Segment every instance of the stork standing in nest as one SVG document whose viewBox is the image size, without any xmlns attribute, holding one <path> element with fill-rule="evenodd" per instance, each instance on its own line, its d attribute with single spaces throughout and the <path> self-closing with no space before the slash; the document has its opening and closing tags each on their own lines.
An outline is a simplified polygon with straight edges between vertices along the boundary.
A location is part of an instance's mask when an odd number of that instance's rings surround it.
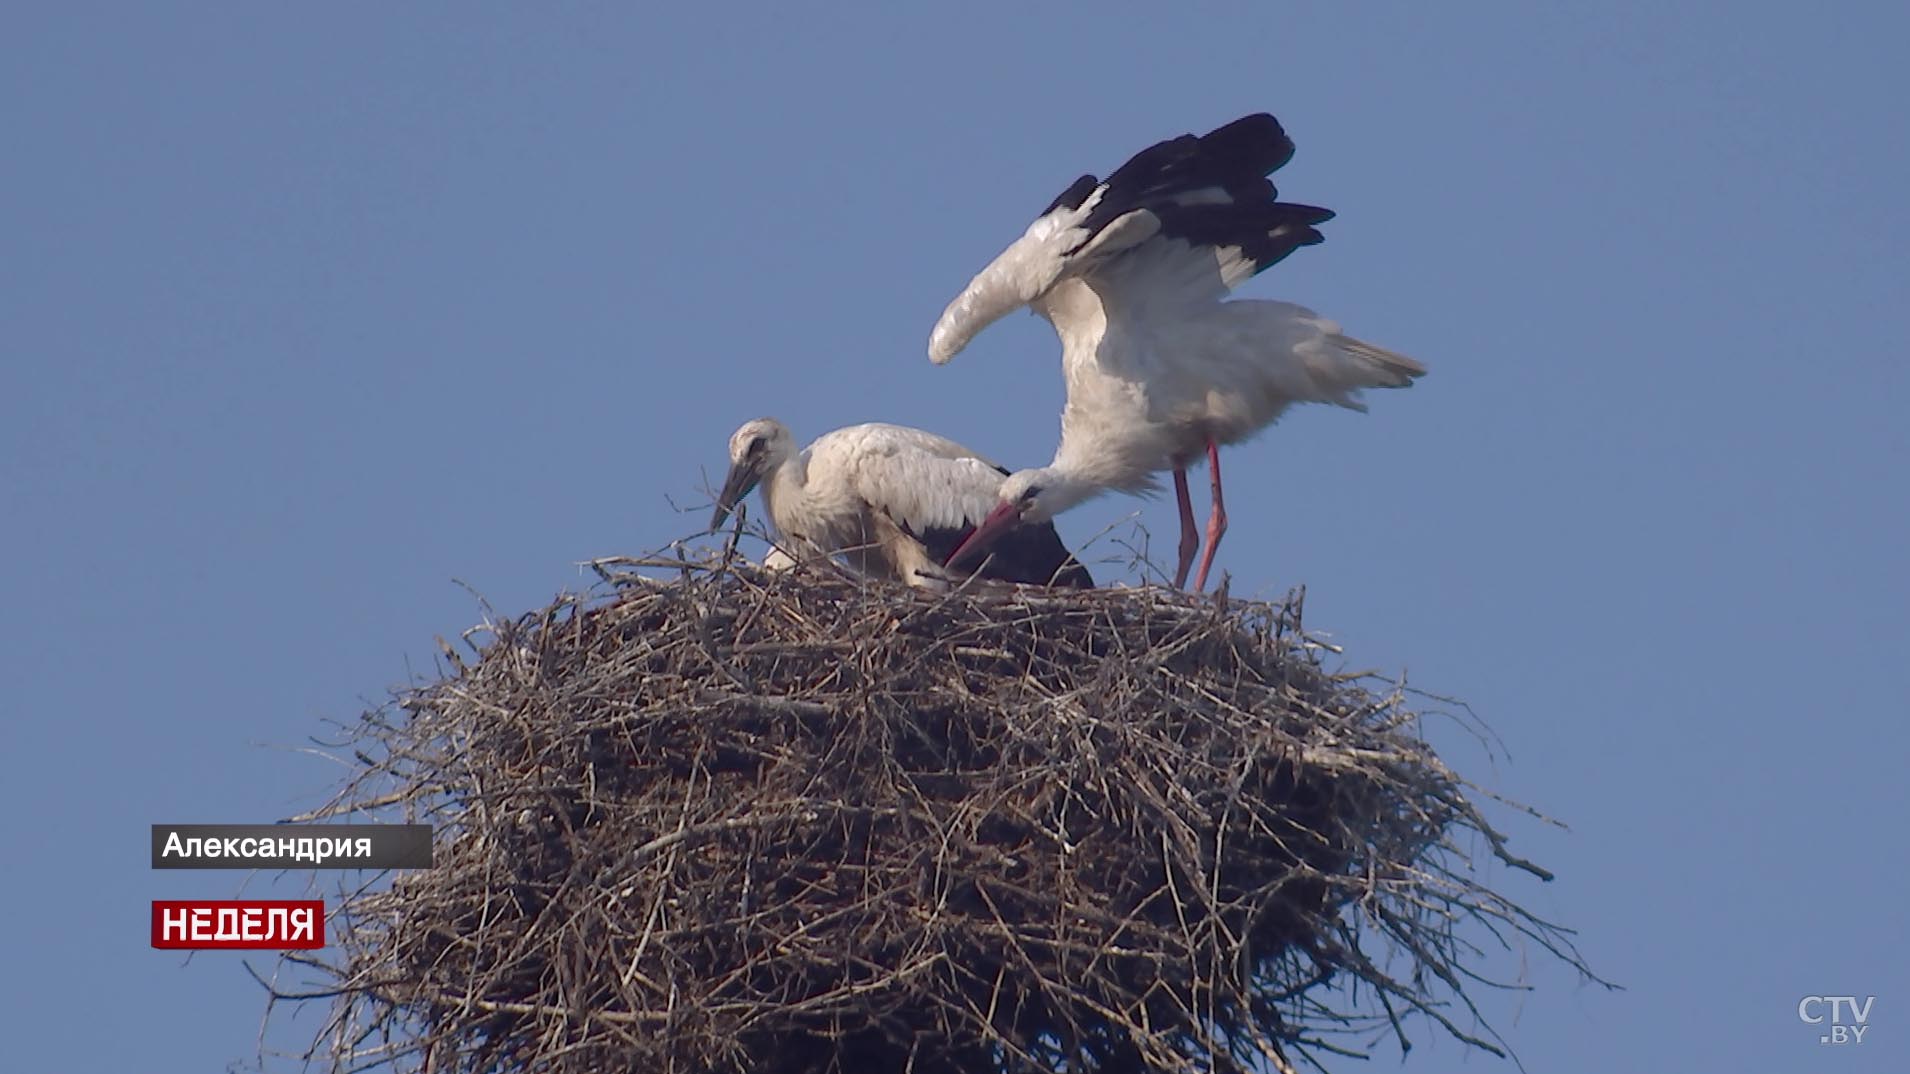
<svg viewBox="0 0 1910 1074">
<path fill-rule="evenodd" d="M 799 452 L 788 428 L 774 418 L 759 418 L 741 425 L 729 440 L 730 468 L 717 500 L 711 528 L 718 528 L 740 499 L 759 486 L 770 521 L 792 555 L 838 555 L 863 575 L 901 580 L 909 585 L 938 588 L 964 573 L 943 566 L 995 506 L 1007 469 L 951 440 L 919 429 L 878 423 L 849 426 L 824 435 Z M 973 573 L 1001 581 L 1092 588 L 1091 576 L 1062 543 L 1051 521 L 1027 523 L 990 541 L 990 554 Z"/>
<path fill-rule="evenodd" d="M 1050 466 L 1016 473 L 1001 486 L 997 504 L 952 560 L 966 563 L 1022 524 L 1047 524 L 1056 514 L 1109 489 L 1141 494 L 1159 489 L 1154 474 L 1171 469 L 1182 526 L 1175 586 L 1183 586 L 1200 543 L 1185 472 L 1204 455 L 1210 468 L 1212 504 L 1195 590 L 1204 588 L 1217 546 L 1227 527 L 1217 449 L 1253 437 L 1295 402 L 1325 402 L 1363 411 L 1358 393 L 1366 387 L 1406 387 L 1426 370 L 1419 362 L 1343 334 L 1338 324 L 1298 305 L 1268 300 L 1224 300 L 1234 288 L 1301 247 L 1323 241 L 1316 227 L 1334 215 L 1327 209 L 1279 201 L 1268 175 L 1290 160 L 1295 147 L 1272 115 L 1250 115 L 1202 136 L 1184 135 L 1144 149 L 1103 180 L 1085 174 L 1063 193 L 947 307 L 929 339 L 931 361 L 946 364 L 983 328 L 1026 305 L 1050 322 L 1060 338 L 1067 395 L 1059 447 Z"/>
</svg>

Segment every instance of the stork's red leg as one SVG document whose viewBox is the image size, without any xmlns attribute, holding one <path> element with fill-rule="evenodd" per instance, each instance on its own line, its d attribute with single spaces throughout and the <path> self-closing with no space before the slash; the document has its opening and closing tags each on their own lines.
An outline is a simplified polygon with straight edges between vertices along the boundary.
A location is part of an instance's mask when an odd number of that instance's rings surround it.
<svg viewBox="0 0 1910 1074">
<path fill-rule="evenodd" d="M 1211 439 L 1208 444 L 1208 458 L 1210 469 L 1212 497 L 1212 510 L 1207 530 L 1207 542 L 1194 585 L 1194 592 L 1203 591 L 1217 547 L 1228 526 L 1223 496 L 1217 444 Z"/>
<path fill-rule="evenodd" d="M 1177 468 L 1174 472 L 1174 483 L 1181 524 L 1181 533 L 1178 551 L 1178 566 L 1174 581 L 1175 588 L 1183 587 L 1199 547 L 1199 536 L 1193 513 L 1185 469 Z"/>
</svg>

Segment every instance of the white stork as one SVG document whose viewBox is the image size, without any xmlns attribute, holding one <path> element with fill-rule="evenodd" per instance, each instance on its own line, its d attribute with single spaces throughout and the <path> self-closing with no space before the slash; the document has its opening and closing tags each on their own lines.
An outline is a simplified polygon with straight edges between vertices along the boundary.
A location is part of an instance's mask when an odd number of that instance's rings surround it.
<svg viewBox="0 0 1910 1074">
<path fill-rule="evenodd" d="M 798 453 L 789 428 L 771 417 L 742 424 L 728 441 L 731 465 L 716 504 L 711 530 L 718 528 L 738 501 L 759 485 L 772 526 L 797 552 L 841 556 L 864 575 L 897 579 L 918 586 L 938 588 L 950 578 L 944 563 L 995 505 L 1007 469 L 953 441 L 919 429 L 876 423 L 849 426 L 821 436 Z M 1051 522 L 1023 526 L 991 545 L 992 555 L 977 569 L 983 577 L 1015 582 L 1090 588 L 1092 577 L 1064 547 Z"/>
<path fill-rule="evenodd" d="M 930 335 L 929 357 L 945 364 L 985 327 L 1025 304 L 1049 321 L 1061 339 L 1067 395 L 1060 442 L 1051 466 L 1016 473 L 1001 487 L 998 506 L 957 553 L 956 563 L 971 559 L 1017 523 L 1045 523 L 1056 514 L 1105 491 L 1157 491 L 1156 472 L 1172 469 L 1182 527 L 1175 586 L 1183 586 L 1199 542 L 1185 472 L 1204 453 L 1211 469 L 1212 509 L 1195 589 L 1202 590 L 1226 523 L 1217 448 L 1252 437 L 1295 402 L 1327 402 L 1362 411 L 1362 388 L 1407 386 L 1426 369 L 1409 358 L 1347 336 L 1336 323 L 1298 305 L 1266 300 L 1224 300 L 1232 289 L 1302 246 L 1321 242 L 1316 226 L 1333 217 L 1327 209 L 1281 202 L 1268 175 L 1290 160 L 1295 147 L 1273 116 L 1257 113 L 1200 136 L 1184 135 L 1144 149 L 1102 181 L 1086 174 L 1069 187 L 949 305 Z"/>
</svg>

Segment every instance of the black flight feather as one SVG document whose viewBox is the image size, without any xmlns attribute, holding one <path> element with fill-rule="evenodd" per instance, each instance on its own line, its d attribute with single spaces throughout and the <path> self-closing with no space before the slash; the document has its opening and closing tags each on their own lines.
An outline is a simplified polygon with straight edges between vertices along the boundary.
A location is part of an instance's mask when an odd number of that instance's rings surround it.
<svg viewBox="0 0 1910 1074">
<path fill-rule="evenodd" d="M 1238 119 L 1212 131 L 1200 139 L 1200 152 L 1209 158 L 1228 161 L 1242 171 L 1265 176 L 1277 170 L 1290 161 L 1295 151 L 1294 144 L 1274 117 L 1266 113 L 1258 113 Z"/>
<path fill-rule="evenodd" d="M 1056 197 L 1040 215 L 1044 216 L 1060 208 L 1071 210 L 1078 209 L 1081 205 L 1099 184 L 1099 180 L 1093 175 L 1084 173 L 1073 184 Z"/>
<path fill-rule="evenodd" d="M 1082 248 L 1111 223 L 1130 212 L 1145 208 L 1163 219 L 1163 233 L 1218 246 L 1240 246 L 1262 269 L 1302 246 L 1322 241 L 1314 226 L 1332 217 L 1329 210 L 1277 202 L 1278 189 L 1267 176 L 1289 162 L 1296 146 L 1272 114 L 1258 113 L 1238 119 L 1201 136 L 1189 134 L 1159 142 L 1137 153 L 1100 183 L 1084 175 L 1050 205 L 1048 213 L 1058 208 L 1078 209 L 1097 188 L 1105 187 L 1100 199 L 1082 222 Z"/>
<path fill-rule="evenodd" d="M 1165 205 L 1158 208 L 1162 236 L 1181 239 L 1195 246 L 1238 247 L 1244 257 L 1252 262 L 1256 273 L 1281 260 L 1301 247 L 1321 243 L 1324 237 L 1315 226 L 1333 218 L 1332 210 L 1282 201 L 1225 204 Z"/>
</svg>

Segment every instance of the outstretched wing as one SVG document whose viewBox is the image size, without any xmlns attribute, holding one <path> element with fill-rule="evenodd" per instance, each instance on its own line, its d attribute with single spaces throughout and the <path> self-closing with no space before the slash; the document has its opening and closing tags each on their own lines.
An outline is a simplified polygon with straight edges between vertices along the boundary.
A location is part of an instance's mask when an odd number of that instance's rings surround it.
<svg viewBox="0 0 1910 1074">
<path fill-rule="evenodd" d="M 1290 160 L 1295 148 L 1274 116 L 1263 113 L 1243 117 L 1203 136 L 1186 135 L 1160 142 L 1138 153 L 1102 181 L 1085 175 L 1068 188 L 948 306 L 930 336 L 929 357 L 939 364 L 949 360 L 989 323 L 1039 298 L 1065 278 L 1088 278 L 1097 291 L 1133 301 L 1211 301 L 1300 247 L 1323 240 L 1316 226 L 1332 217 L 1330 210 L 1277 201 L 1277 189 L 1267 176 Z"/>
</svg>

